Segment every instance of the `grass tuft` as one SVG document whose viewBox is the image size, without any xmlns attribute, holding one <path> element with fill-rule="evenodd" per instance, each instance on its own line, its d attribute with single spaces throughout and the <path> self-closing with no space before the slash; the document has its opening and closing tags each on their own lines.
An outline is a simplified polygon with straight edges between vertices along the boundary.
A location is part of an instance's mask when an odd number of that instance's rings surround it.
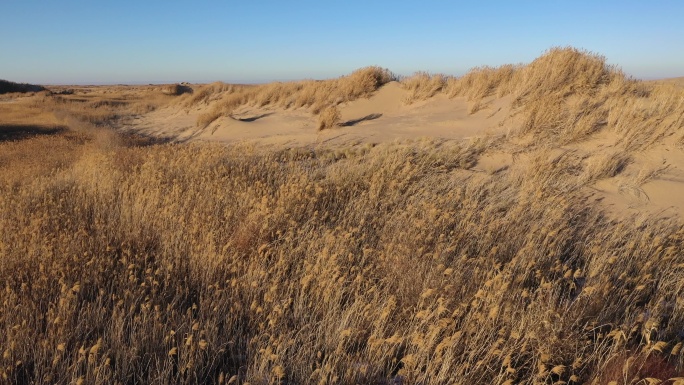
<svg viewBox="0 0 684 385">
<path fill-rule="evenodd" d="M 331 128 L 339 125 L 341 117 L 338 109 L 335 105 L 330 107 L 328 107 L 320 113 L 319 120 L 318 131 Z"/>
</svg>

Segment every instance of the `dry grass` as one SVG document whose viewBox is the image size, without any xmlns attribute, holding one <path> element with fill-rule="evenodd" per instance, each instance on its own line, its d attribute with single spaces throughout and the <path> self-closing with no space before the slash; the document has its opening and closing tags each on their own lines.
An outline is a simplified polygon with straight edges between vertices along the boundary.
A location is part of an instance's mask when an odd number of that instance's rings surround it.
<svg viewBox="0 0 684 385">
<path fill-rule="evenodd" d="M 461 77 L 448 76 L 439 74 L 433 75 L 421 72 L 402 80 L 402 86 L 410 92 L 405 100 L 408 104 L 418 101 L 428 99 L 441 92 L 450 97 L 465 97 L 469 101 L 479 101 L 491 96 L 501 97 L 511 93 L 514 85 L 513 81 L 514 76 L 521 67 L 512 65 L 505 65 L 497 68 L 487 67 L 476 67 Z"/>
<path fill-rule="evenodd" d="M 211 102 L 211 110 L 198 118 L 198 126 L 205 127 L 222 116 L 229 116 L 236 108 L 246 105 L 253 105 L 261 107 L 270 106 L 285 108 L 305 108 L 310 109 L 312 113 L 317 114 L 329 107 L 370 95 L 383 85 L 395 79 L 394 75 L 387 70 L 379 67 L 367 67 L 358 70 L 347 76 L 336 79 L 320 81 L 312 80 L 283 83 L 271 83 L 264 85 L 252 86 L 230 85 L 219 83 L 201 89 L 187 101 L 181 102 L 187 107 L 207 102 Z"/>
<path fill-rule="evenodd" d="M 339 110 L 336 106 L 328 107 L 320 113 L 318 130 L 328 129 L 339 125 L 341 117 Z"/>
<path fill-rule="evenodd" d="M 456 147 L 424 142 L 363 148 L 337 159 L 328 151 L 260 152 L 252 149 L 194 145 L 171 145 L 147 147 L 103 146 L 90 140 L 76 144 L 60 137 L 55 160 L 30 168 L 20 155 L 7 156 L 0 171 L 1 228 L 20 230 L 0 232 L 0 275 L 3 283 L 1 376 L 12 383 L 85 381 L 89 383 L 219 383 L 235 376 L 237 383 L 291 382 L 375 383 L 398 377 L 407 383 L 503 383 L 509 380 L 521 383 L 588 382 L 607 371 L 614 359 L 645 349 L 679 373 L 681 355 L 672 352 L 678 341 L 684 314 L 679 302 L 684 235 L 680 227 L 654 222 L 611 222 L 583 203 L 581 175 L 573 179 L 568 160 L 539 158 L 528 167 L 485 178 L 464 170 L 487 144 L 475 142 Z M 0 153 L 35 154 L 43 151 L 45 137 L 3 144 Z"/>
<path fill-rule="evenodd" d="M 511 106 L 520 123 L 517 132 L 521 136 L 533 137 L 536 143 L 546 146 L 562 145 L 583 140 L 602 129 L 609 129 L 620 135 L 622 147 L 631 150 L 639 150 L 647 148 L 668 135 L 679 135 L 679 142 L 684 144 L 684 89 L 672 84 L 648 84 L 626 77 L 619 68 L 606 64 L 604 56 L 571 47 L 557 47 L 549 50 L 528 65 L 504 65 L 498 68 L 476 67 L 460 78 L 419 73 L 402 81 L 403 87 L 409 91 L 406 101 L 410 103 L 429 98 L 441 92 L 450 97 L 465 97 L 469 102 L 469 113 L 474 113 L 486 107 L 488 98 L 512 96 Z"/>
<path fill-rule="evenodd" d="M 495 94 L 500 97 L 510 93 L 514 76 L 519 69 L 518 67 L 511 65 L 505 65 L 497 68 L 487 67 L 479 67 L 475 68 L 462 77 L 449 79 L 445 88 L 446 93 L 451 97 L 460 96 L 464 96 L 469 100 L 479 100 L 491 96 Z"/>
<path fill-rule="evenodd" d="M 621 172 L 630 162 L 630 156 L 623 151 L 608 151 L 588 159 L 586 166 L 584 169 L 584 174 L 587 182 L 592 182 L 601 179 L 613 177 Z M 645 181 L 648 177 L 644 175 L 638 179 Z"/>
<path fill-rule="evenodd" d="M 658 89 L 643 95 L 639 84 L 616 77 L 612 69 L 597 65 L 594 57 L 580 53 L 588 63 L 573 65 L 588 73 L 577 86 L 546 79 L 562 89 L 558 121 L 565 125 L 584 100 L 603 100 L 596 113 L 633 137 L 611 156 L 586 158 L 572 151 L 558 152 L 536 144 L 524 149 L 529 160 L 490 175 L 471 170 L 481 153 L 514 145 L 507 138 L 477 139 L 461 142 L 419 141 L 337 149 L 264 150 L 256 147 L 169 144 L 146 146 L 92 126 L 113 123 L 97 109 L 122 117 L 135 113 L 131 105 L 36 96 L 22 102 L 25 109 L 46 105 L 49 110 L 74 119 L 71 131 L 0 143 L 0 381 L 5 383 L 174 384 L 297 384 L 301 383 L 510 384 L 652 383 L 683 375 L 682 329 L 684 325 L 684 230 L 679 222 L 651 219 L 612 221 L 587 200 L 586 188 L 597 179 L 614 176 L 629 161 L 628 150 L 679 129 L 677 97 Z M 233 95 L 250 95 L 246 102 L 291 106 L 334 106 L 338 98 L 372 92 L 381 81 L 367 74 L 352 81 L 338 79 L 330 82 L 352 88 L 304 98 L 303 90 L 329 87 L 324 82 L 300 83 L 298 92 L 277 91 L 295 85 L 237 86 L 211 85 L 175 99 L 174 103 L 224 103 Z M 552 125 L 532 126 L 523 135 L 540 135 L 539 143 L 561 143 L 581 136 Z M 494 69 L 477 88 L 473 101 L 495 94 L 516 81 Z M 667 126 L 637 134 L 629 123 L 633 105 L 635 116 L 667 116 Z M 524 87 L 510 87 L 521 111 L 556 97 L 538 95 Z M 550 65 L 572 62 L 542 56 L 534 67 L 574 82 Z M 515 66 L 511 76 L 532 87 L 538 76 Z M 624 114 L 601 109 L 621 104 Z"/>
<path fill-rule="evenodd" d="M 604 57 L 590 52 L 569 47 L 557 47 L 549 50 L 528 65 L 505 65 L 498 67 L 476 67 L 460 78 L 436 74 L 418 73 L 401 81 L 407 92 L 405 102 L 411 103 L 441 94 L 451 97 L 463 97 L 468 101 L 469 113 L 473 114 L 488 107 L 490 101 L 495 98 L 510 97 L 514 118 L 509 122 L 519 136 L 532 138 L 536 144 L 548 147 L 581 141 L 602 130 L 612 130 L 621 137 L 621 145 L 629 151 L 647 148 L 673 132 L 679 135 L 679 142 L 684 144 L 684 136 L 679 129 L 684 126 L 684 89 L 673 85 L 643 83 L 627 77 L 616 67 L 606 64 Z M 175 104 L 187 109 L 205 105 L 209 110 L 198 117 L 197 125 L 205 128 L 221 116 L 229 116 L 238 108 L 247 105 L 259 107 L 305 108 L 314 114 L 320 114 L 326 108 L 359 98 L 368 97 L 380 87 L 396 78 L 392 73 L 379 67 L 367 67 L 339 79 L 266 84 L 262 85 L 235 85 L 216 83 L 199 87 L 192 92 L 176 99 Z M 144 106 L 138 108 L 141 113 L 146 112 Z"/>
<path fill-rule="evenodd" d="M 160 92 L 157 87 L 138 87 L 131 90 L 121 89 L 111 89 L 107 87 L 91 87 L 75 90 L 38 93 L 33 97 L 21 97 L 11 104 L 12 109 L 0 117 L 0 121 L 12 120 L 16 121 L 35 120 L 35 115 L 40 115 L 43 119 L 68 125 L 73 128 L 78 126 L 89 127 L 93 126 L 100 127 L 111 126 L 130 116 L 148 113 L 168 104 L 175 100 L 176 96 Z M 182 88 L 182 93 L 189 93 L 186 88 Z"/>
<path fill-rule="evenodd" d="M 417 101 L 429 99 L 442 91 L 448 78 L 446 76 L 439 74 L 434 75 L 424 72 L 418 72 L 412 76 L 402 80 L 402 86 L 409 91 L 404 101 L 409 104 Z"/>
<path fill-rule="evenodd" d="M 169 84 L 171 85 L 166 85 L 161 87 L 161 92 L 166 95 L 175 96 L 181 95 L 185 93 L 192 93 L 192 89 L 191 87 L 179 84 Z"/>
</svg>

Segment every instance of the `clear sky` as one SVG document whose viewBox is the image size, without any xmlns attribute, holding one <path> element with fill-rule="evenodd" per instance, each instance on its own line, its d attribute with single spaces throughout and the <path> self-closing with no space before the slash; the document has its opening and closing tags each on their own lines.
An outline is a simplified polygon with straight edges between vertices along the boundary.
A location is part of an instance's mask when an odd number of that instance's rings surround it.
<svg viewBox="0 0 684 385">
<path fill-rule="evenodd" d="M 617 64 L 628 74 L 641 78 L 684 76 L 684 1 L 679 0 L 505 1 L 453 1 L 293 0 L 289 1 L 55 0 L 0 0 L 0 79 L 47 84 L 179 82 L 203 82 L 219 80 L 233 82 L 262 82 L 276 80 L 337 77 L 364 66 L 378 65 L 407 76 L 417 70 L 460 75 L 474 66 L 529 62 L 551 47 L 571 45 L 605 55 L 610 64 Z"/>
</svg>

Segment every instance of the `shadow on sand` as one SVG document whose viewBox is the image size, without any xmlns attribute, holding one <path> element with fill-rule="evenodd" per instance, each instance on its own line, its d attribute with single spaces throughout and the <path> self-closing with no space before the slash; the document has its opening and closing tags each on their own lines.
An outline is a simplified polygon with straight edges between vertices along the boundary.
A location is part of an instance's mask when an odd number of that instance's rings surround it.
<svg viewBox="0 0 684 385">
<path fill-rule="evenodd" d="M 267 117 L 274 114 L 275 113 L 265 113 L 263 114 L 251 117 L 245 118 L 236 118 L 236 120 L 243 122 L 253 122 L 262 118 Z"/>
<path fill-rule="evenodd" d="M 361 118 L 349 120 L 345 122 L 340 123 L 339 126 L 346 127 L 353 126 L 361 122 L 366 121 L 374 120 L 379 118 L 383 115 L 379 113 L 374 113 L 369 115 L 368 115 Z"/>
</svg>

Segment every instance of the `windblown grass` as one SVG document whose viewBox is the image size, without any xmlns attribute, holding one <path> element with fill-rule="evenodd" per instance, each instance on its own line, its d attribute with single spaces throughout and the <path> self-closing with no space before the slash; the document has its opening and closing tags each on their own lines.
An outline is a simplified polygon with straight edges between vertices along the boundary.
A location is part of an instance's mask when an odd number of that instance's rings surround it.
<svg viewBox="0 0 684 385">
<path fill-rule="evenodd" d="M 67 123 L 71 126 L 101 127 L 110 126 L 124 118 L 151 112 L 172 102 L 178 96 L 158 91 L 158 87 L 142 87 L 134 91 L 122 91 L 116 90 L 111 95 L 106 87 L 93 87 L 86 91 L 72 92 L 48 92 L 39 94 L 31 98 L 22 98 L 12 105 L 13 109 L 12 115 L 31 116 L 35 113 L 52 115 L 52 119 Z M 181 94 L 191 93 L 186 86 L 179 86 Z"/>
<path fill-rule="evenodd" d="M 341 119 L 339 109 L 335 106 L 331 106 L 322 111 L 319 117 L 319 124 L 318 129 L 321 130 L 331 128 L 339 124 Z"/>
<path fill-rule="evenodd" d="M 66 140 L 59 154 L 65 155 L 38 168 L 26 166 L 20 156 L 9 156 L 0 170 L 0 228 L 14 230 L 0 233 L 0 275 L 3 283 L 1 376 L 12 383 L 84 381 L 91 383 L 220 383 L 234 377 L 239 383 L 380 382 L 397 377 L 408 383 L 506 383 L 591 382 L 624 354 L 659 357 L 670 373 L 679 373 L 681 358 L 678 342 L 684 314 L 679 303 L 683 241 L 682 227 L 656 222 L 612 222 L 584 203 L 581 176 L 572 177 L 572 162 L 540 156 L 529 165 L 494 177 L 465 172 L 486 142 L 452 147 L 426 142 L 365 147 L 338 159 L 326 151 L 261 152 L 239 147 L 171 145 L 148 147 L 105 147 L 89 141 L 77 146 Z M 0 147 L 22 146 L 21 153 L 41 151 L 41 138 Z"/>
<path fill-rule="evenodd" d="M 222 116 L 229 116 L 235 108 L 245 105 L 266 106 L 273 106 L 285 108 L 309 108 L 313 114 L 318 114 L 326 108 L 335 106 L 341 103 L 370 95 L 383 85 L 395 79 L 394 75 L 387 70 L 379 67 L 367 67 L 358 70 L 347 76 L 336 79 L 320 81 L 311 80 L 297 82 L 275 83 L 253 86 L 228 85 L 216 83 L 200 90 L 186 102 L 186 106 L 214 99 L 211 110 L 198 118 L 198 126 L 205 126 Z"/>
<path fill-rule="evenodd" d="M 451 97 L 465 97 L 471 114 L 487 108 L 490 101 L 495 98 L 510 97 L 515 120 L 510 123 L 517 135 L 531 137 L 538 145 L 549 146 L 580 141 L 604 129 L 611 130 L 620 135 L 622 146 L 629 150 L 644 149 L 673 131 L 680 135 L 680 142 L 684 143 L 684 137 L 679 129 L 684 125 L 684 89 L 670 85 L 651 85 L 626 77 L 618 67 L 607 64 L 603 56 L 571 47 L 555 47 L 527 65 L 505 65 L 498 67 L 476 67 L 460 78 L 438 74 L 419 73 L 401 80 L 404 89 L 408 91 L 404 102 L 411 103 L 441 94 Z M 387 70 L 377 67 L 366 67 L 340 79 L 266 84 L 262 85 L 233 85 L 217 83 L 201 87 L 192 94 L 178 99 L 177 103 L 185 108 L 206 104 L 210 108 L 196 120 L 199 127 L 206 127 L 221 116 L 230 116 L 235 109 L 247 105 L 259 107 L 305 108 L 316 114 L 341 103 L 369 96 L 385 83 L 398 79 Z"/>
<path fill-rule="evenodd" d="M 516 133 L 520 135 L 532 137 L 537 143 L 548 146 L 580 141 L 601 130 L 612 130 L 621 137 L 621 146 L 631 150 L 645 149 L 668 135 L 678 135 L 684 144 L 684 91 L 679 87 L 669 84 L 648 84 L 626 77 L 618 67 L 607 64 L 604 56 L 571 47 L 557 47 L 549 50 L 528 65 L 506 65 L 496 68 L 478 66 L 460 78 L 438 75 L 431 76 L 421 73 L 403 80 L 402 84 L 409 92 L 407 103 L 427 99 L 441 92 L 450 97 L 465 97 L 470 103 L 471 114 L 486 107 L 487 98 L 512 96 L 511 106 L 519 121 Z"/>
<path fill-rule="evenodd" d="M 574 87 L 517 67 L 500 71 L 487 69 L 474 99 L 496 96 L 503 86 L 523 111 L 557 96 L 551 89 L 538 96 L 530 87 L 542 80 L 559 86 L 561 126 L 532 124 L 522 135 L 540 135 L 540 140 L 523 149 L 528 160 L 491 175 L 472 170 L 482 153 L 516 145 L 507 138 L 483 138 L 457 142 L 429 140 L 335 148 L 270 150 L 243 145 L 169 144 L 146 146 L 88 126 L 89 109 L 72 109 L 77 101 L 53 102 L 69 116 L 84 116 L 80 131 L 0 143 L 0 378 L 7 383 L 297 384 L 301 383 L 508 384 L 654 383 L 683 375 L 683 350 L 684 230 L 677 220 L 638 219 L 612 220 L 587 199 L 586 187 L 596 180 L 616 175 L 630 161 L 628 149 L 643 146 L 665 135 L 680 135 L 679 100 L 662 89 L 644 91 L 639 83 L 619 77 L 597 57 L 563 50 L 564 61 L 544 56 L 529 67 L 574 82 L 556 67 L 578 54 L 577 71 L 589 71 Z M 560 129 L 577 110 L 565 110 L 583 99 L 602 103 L 585 111 L 607 120 L 606 126 L 625 130 L 625 145 L 609 156 L 586 159 L 573 152 L 547 148 L 585 135 Z M 308 106 L 377 89 L 377 76 L 358 77 L 371 80 L 348 83 L 351 88 L 301 99 L 303 93 L 265 92 L 266 86 L 221 91 L 219 100 L 256 89 L 246 101 Z M 665 125 L 640 134 L 627 122 L 666 116 Z M 200 89 L 173 102 L 212 102 L 215 93 Z M 119 115 L 134 113 L 129 105 L 98 105 Z"/>
<path fill-rule="evenodd" d="M 402 80 L 402 86 L 409 91 L 409 92 L 404 101 L 409 104 L 416 101 L 428 99 L 434 96 L 443 90 L 448 78 L 443 75 L 439 74 L 432 75 L 425 72 L 418 72 L 412 76 Z"/>
</svg>

